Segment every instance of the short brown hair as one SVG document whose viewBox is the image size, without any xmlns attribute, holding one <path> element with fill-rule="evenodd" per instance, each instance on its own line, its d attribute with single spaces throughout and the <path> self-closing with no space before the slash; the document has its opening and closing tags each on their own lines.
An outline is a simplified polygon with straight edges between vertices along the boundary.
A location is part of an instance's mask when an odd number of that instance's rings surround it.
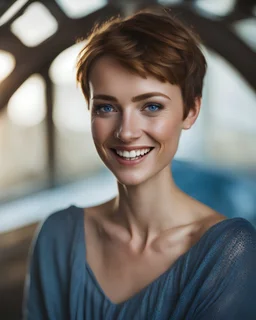
<svg viewBox="0 0 256 320">
<path fill-rule="evenodd" d="M 79 56 L 77 66 L 77 80 L 80 84 L 84 95 L 88 103 L 90 95 L 89 88 L 89 73 L 94 62 L 99 58 L 106 55 L 113 57 L 126 68 L 130 71 L 139 75 L 145 78 L 147 74 L 153 75 L 161 81 L 180 86 L 184 103 L 184 118 L 186 118 L 190 109 L 194 107 L 195 99 L 202 96 L 203 79 L 206 71 L 206 60 L 199 47 L 199 40 L 196 34 L 170 14 L 169 10 L 163 9 L 160 11 L 142 11 L 126 18 L 117 17 L 95 26 L 88 38 L 85 46 Z"/>
</svg>

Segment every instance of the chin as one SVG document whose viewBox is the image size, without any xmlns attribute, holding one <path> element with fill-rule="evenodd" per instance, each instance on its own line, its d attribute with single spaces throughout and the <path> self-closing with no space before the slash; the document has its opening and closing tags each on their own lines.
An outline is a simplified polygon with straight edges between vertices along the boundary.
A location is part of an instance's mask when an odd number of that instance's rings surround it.
<svg viewBox="0 0 256 320">
<path fill-rule="evenodd" d="M 101 157 L 104 163 L 113 174 L 116 178 L 119 183 L 126 186 L 136 186 L 141 185 L 145 183 L 151 179 L 153 184 L 155 179 L 160 173 L 160 177 L 162 171 L 165 175 L 165 172 L 166 167 L 170 171 L 169 167 L 171 159 L 163 159 L 166 161 L 158 161 L 158 163 L 153 159 L 143 165 L 142 163 L 137 166 L 133 167 L 121 166 L 113 162 L 112 159 Z"/>
<path fill-rule="evenodd" d="M 129 186 L 137 186 L 142 184 L 149 180 L 150 178 L 151 177 L 143 175 L 140 173 L 141 174 L 131 173 L 133 172 L 122 173 L 122 172 L 118 174 L 118 173 L 112 171 L 112 172 L 115 176 L 118 182 L 119 183 L 128 187 Z"/>
</svg>

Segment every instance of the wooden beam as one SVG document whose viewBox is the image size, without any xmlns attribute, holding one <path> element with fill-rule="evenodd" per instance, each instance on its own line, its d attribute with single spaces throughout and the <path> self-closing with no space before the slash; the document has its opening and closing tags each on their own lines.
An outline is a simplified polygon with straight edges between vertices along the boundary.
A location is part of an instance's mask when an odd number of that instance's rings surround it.
<svg viewBox="0 0 256 320">
<path fill-rule="evenodd" d="M 74 44 L 78 39 L 87 35 L 96 21 L 100 21 L 119 13 L 119 12 L 114 6 L 107 6 L 87 16 L 79 19 L 70 19 L 68 24 L 64 23 L 59 24 L 59 29 L 54 35 L 36 47 L 28 48 L 23 45 L 18 41 L 13 39 L 9 44 L 12 49 L 12 52 L 16 51 L 16 59 L 17 65 L 13 72 L 0 84 L 0 110 L 6 106 L 11 96 L 26 79 L 31 75 L 41 70 L 48 65 L 65 49 Z M 5 49 L 9 51 L 8 48 L 8 41 L 6 41 Z"/>
</svg>

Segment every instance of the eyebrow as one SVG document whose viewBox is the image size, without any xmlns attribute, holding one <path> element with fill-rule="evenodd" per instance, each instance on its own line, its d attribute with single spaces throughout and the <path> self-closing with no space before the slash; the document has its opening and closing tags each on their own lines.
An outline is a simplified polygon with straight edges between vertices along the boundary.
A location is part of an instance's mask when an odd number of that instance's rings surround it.
<svg viewBox="0 0 256 320">
<path fill-rule="evenodd" d="M 172 100 L 168 96 L 162 93 L 158 92 L 148 92 L 150 93 L 146 93 L 133 97 L 132 97 L 131 101 L 134 102 L 136 102 L 147 99 L 148 98 L 159 96 L 165 97 L 166 98 L 170 100 Z M 118 100 L 113 96 L 102 94 L 98 94 L 92 97 L 93 100 L 98 99 L 106 100 L 109 101 L 114 102 L 118 102 Z"/>
</svg>

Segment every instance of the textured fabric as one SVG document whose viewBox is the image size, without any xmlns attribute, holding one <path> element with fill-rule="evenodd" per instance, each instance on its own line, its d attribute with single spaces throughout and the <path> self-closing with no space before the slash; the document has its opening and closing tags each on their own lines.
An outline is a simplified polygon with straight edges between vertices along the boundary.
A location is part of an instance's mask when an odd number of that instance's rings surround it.
<svg viewBox="0 0 256 320">
<path fill-rule="evenodd" d="M 213 226 L 203 235 L 199 241 L 177 260 L 168 270 L 137 294 L 120 304 L 113 303 L 105 296 L 86 261 L 83 209 L 73 206 L 62 211 L 55 213 L 48 217 L 39 230 L 32 247 L 30 265 L 24 303 L 24 319 L 33 320 L 101 320 L 142 320 L 146 319 L 153 320 L 188 320 L 192 319 L 199 320 L 256 320 L 256 231 L 250 222 L 243 218 L 233 218 L 222 221 Z"/>
</svg>

